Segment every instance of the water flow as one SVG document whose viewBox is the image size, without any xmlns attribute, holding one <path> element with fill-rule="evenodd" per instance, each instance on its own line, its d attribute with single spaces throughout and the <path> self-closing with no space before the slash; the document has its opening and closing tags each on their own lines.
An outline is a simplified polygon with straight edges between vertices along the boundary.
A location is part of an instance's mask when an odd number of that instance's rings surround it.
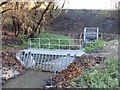
<svg viewBox="0 0 120 90">
<path fill-rule="evenodd" d="M 9 80 L 5 85 L 4 83 L 3 88 L 39 88 L 44 87 L 47 80 L 55 74 L 48 72 L 34 71 L 30 70 L 32 71 L 27 71 L 25 74 L 21 75 L 16 78 Z"/>
</svg>

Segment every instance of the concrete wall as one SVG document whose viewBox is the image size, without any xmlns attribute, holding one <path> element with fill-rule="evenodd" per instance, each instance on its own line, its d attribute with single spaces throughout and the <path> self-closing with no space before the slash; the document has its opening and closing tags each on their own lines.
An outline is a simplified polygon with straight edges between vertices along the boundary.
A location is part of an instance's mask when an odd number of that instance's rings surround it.
<svg viewBox="0 0 120 90">
<path fill-rule="evenodd" d="M 70 10 L 70 9 L 66 11 L 68 12 L 63 12 L 66 10 L 63 10 L 63 11 L 60 16 L 59 16 L 52 21 L 46 29 L 48 29 L 46 30 L 52 33 L 56 33 L 60 34 L 69 35 L 71 34 L 72 36 L 76 36 L 82 32 L 83 32 L 84 27 L 99 27 L 100 32 L 111 33 L 118 33 L 118 13 L 117 11 L 96 10 Z"/>
</svg>

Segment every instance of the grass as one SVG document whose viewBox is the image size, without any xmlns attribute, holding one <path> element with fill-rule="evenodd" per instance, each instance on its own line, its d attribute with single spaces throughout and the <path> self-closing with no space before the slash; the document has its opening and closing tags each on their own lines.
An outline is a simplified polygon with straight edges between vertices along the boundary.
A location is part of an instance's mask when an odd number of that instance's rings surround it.
<svg viewBox="0 0 120 90">
<path fill-rule="evenodd" d="M 86 53 L 90 53 L 95 50 L 98 49 L 102 50 L 106 45 L 106 42 L 103 40 L 99 40 L 92 42 L 85 47 L 85 51 Z"/>
<path fill-rule="evenodd" d="M 68 36 L 59 35 L 53 34 L 52 34 L 45 32 L 41 33 L 38 37 L 43 38 L 51 38 L 64 39 L 72 39 Z"/>
<path fill-rule="evenodd" d="M 63 49 L 67 49 L 70 47 L 67 45 L 71 44 L 69 45 L 74 45 L 75 44 L 73 40 L 68 36 L 59 35 L 47 33 L 48 32 L 44 32 L 42 33 L 35 38 L 40 38 L 41 39 L 40 43 L 39 40 L 32 40 L 32 47 L 37 48 L 39 47 L 39 42 L 41 45 L 40 49 L 41 48 L 43 48 L 48 49 L 46 48 L 54 49 L 58 49 L 59 48 Z M 14 45 L 5 47 L 2 47 L 2 49 L 15 49 L 19 48 L 24 49 L 29 47 L 28 39 L 29 35 L 21 34 L 16 38 L 20 38 L 22 40 L 22 44 L 18 45 Z M 49 48 L 49 43 L 48 44 L 49 40 L 47 39 L 50 39 L 51 38 L 56 39 L 54 40 L 51 39 L 51 40 L 50 43 L 51 41 L 50 45 L 51 44 Z M 60 39 L 60 44 L 61 46 L 58 45 L 59 41 L 57 40 Z M 67 40 L 70 39 L 70 41 Z"/>
<path fill-rule="evenodd" d="M 39 42 L 39 39 L 32 39 L 31 42 L 31 47 L 38 48 L 40 47 L 38 46 L 42 46 L 39 48 L 43 48 L 48 49 L 46 48 L 55 49 L 60 49 L 58 48 L 64 49 L 68 49 L 69 48 L 69 44 L 72 45 L 74 45 L 74 41 L 68 36 L 59 35 L 47 33 L 48 32 L 44 32 L 42 33 L 36 37 L 41 39 L 40 40 Z M 19 35 L 19 39 L 20 37 L 23 41 L 23 43 L 19 46 L 24 47 L 28 47 L 28 35 L 21 34 L 23 35 Z M 49 42 L 50 39 L 50 44 Z M 60 42 L 59 40 L 60 38 Z M 70 38 L 70 42 L 69 40 Z"/>
</svg>

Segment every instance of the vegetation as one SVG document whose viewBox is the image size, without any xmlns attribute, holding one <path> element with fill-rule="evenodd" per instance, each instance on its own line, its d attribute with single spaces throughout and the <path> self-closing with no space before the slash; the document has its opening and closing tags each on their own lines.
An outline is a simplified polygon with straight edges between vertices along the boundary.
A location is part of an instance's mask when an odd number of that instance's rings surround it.
<svg viewBox="0 0 120 90">
<path fill-rule="evenodd" d="M 52 2 L 46 1 L 48 0 L 43 0 L 43 2 L 39 2 L 32 0 L 28 2 L 25 2 L 25 0 L 22 0 L 22 2 L 9 2 L 12 0 L 5 0 L 5 1 L 0 3 L 0 10 L 2 7 L 2 12 L 1 10 L 0 14 L 2 14 L 3 20 L 2 24 L 4 25 L 6 20 L 11 22 L 8 24 L 12 24 L 12 29 L 15 33 L 16 36 L 18 36 L 20 32 L 20 30 L 23 30 L 25 34 L 35 33 L 33 34 L 40 33 L 40 32 L 45 30 L 44 29 L 45 24 L 49 23 L 53 18 L 55 18 L 61 13 L 62 9 L 63 8 L 66 1 L 67 0 L 64 0 L 62 6 L 59 6 L 59 1 L 56 2 L 56 0 L 52 0 Z"/>
<path fill-rule="evenodd" d="M 86 71 L 84 74 L 78 77 L 73 80 L 72 79 L 71 85 L 72 87 L 85 88 L 119 88 L 118 77 L 118 57 L 116 55 L 112 55 L 111 57 L 106 58 L 106 60 L 102 63 L 104 64 L 96 64 L 95 68 L 90 70 L 91 71 Z"/>
<path fill-rule="evenodd" d="M 98 40 L 94 42 L 92 42 L 85 47 L 85 52 L 88 53 L 89 53 L 97 49 L 97 50 L 101 50 L 106 46 L 106 42 L 102 40 Z"/>
<path fill-rule="evenodd" d="M 118 40 L 113 40 L 106 43 L 112 45 L 118 43 L 120 41 Z"/>
<path fill-rule="evenodd" d="M 68 49 L 69 47 L 67 46 L 72 45 L 74 45 L 74 41 L 68 36 L 59 35 L 51 34 L 46 32 L 42 32 L 39 36 L 36 37 L 41 39 L 40 40 L 39 42 L 39 39 L 33 39 L 35 38 L 31 39 L 31 47 L 37 48 L 40 47 L 41 45 L 41 48 L 45 48 L 58 49 L 59 48 L 64 49 Z M 23 44 L 22 42 L 21 47 L 27 47 L 29 43 L 28 42 L 29 35 L 21 34 L 23 35 L 19 35 L 19 37 L 23 40 Z M 50 44 L 49 42 L 50 39 Z M 70 42 L 69 40 L 70 38 Z M 60 43 L 60 47 L 59 45 Z M 39 45 L 40 43 L 40 46 Z"/>
</svg>

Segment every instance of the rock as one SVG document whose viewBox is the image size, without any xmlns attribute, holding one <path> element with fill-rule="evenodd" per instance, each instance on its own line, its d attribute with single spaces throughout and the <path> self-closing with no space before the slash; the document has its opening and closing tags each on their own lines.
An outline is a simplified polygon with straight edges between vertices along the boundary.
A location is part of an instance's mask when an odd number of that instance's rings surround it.
<svg viewBox="0 0 120 90">
<path fill-rule="evenodd" d="M 3 66 L 2 75 L 3 84 L 8 80 L 16 77 L 16 76 L 20 74 L 20 72 L 11 68 L 4 67 Z"/>
</svg>

